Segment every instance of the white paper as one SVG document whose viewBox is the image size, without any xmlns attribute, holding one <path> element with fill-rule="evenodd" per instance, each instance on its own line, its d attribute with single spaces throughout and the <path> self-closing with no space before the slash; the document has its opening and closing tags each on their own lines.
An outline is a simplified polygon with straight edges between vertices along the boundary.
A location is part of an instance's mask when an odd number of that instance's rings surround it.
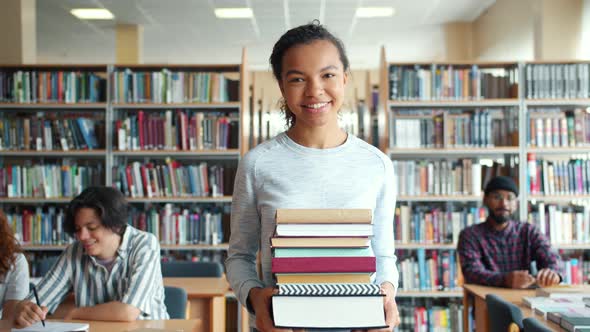
<svg viewBox="0 0 590 332">
<path fill-rule="evenodd" d="M 72 323 L 49 321 L 45 321 L 45 328 L 40 321 L 28 327 L 20 329 L 13 328 L 10 332 L 56 332 L 79 331 L 88 331 L 90 325 L 86 323 Z"/>
</svg>

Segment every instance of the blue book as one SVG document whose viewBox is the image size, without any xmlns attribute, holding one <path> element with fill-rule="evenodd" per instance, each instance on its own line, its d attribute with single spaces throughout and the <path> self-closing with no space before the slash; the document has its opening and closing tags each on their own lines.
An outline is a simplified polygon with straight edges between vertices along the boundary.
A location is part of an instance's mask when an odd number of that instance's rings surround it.
<svg viewBox="0 0 590 332">
<path fill-rule="evenodd" d="M 94 121 L 90 119 L 86 118 L 77 118 L 76 120 L 80 130 L 85 142 L 89 149 L 94 149 L 98 148 L 98 144 L 94 128 Z"/>
<path fill-rule="evenodd" d="M 420 290 L 426 290 L 427 287 L 426 282 L 426 270 L 425 253 L 425 249 L 420 247 L 417 251 L 418 262 L 419 282 L 419 286 Z"/>
</svg>

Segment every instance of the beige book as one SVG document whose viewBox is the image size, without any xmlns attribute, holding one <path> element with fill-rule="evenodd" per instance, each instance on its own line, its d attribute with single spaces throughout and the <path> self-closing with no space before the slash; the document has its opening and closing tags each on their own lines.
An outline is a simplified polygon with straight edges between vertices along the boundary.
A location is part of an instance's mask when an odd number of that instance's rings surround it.
<svg viewBox="0 0 590 332">
<path fill-rule="evenodd" d="M 281 284 L 300 283 L 371 283 L 371 273 L 326 273 L 322 274 L 318 273 L 306 274 L 299 273 L 295 274 L 287 274 L 277 273 L 276 275 L 277 283 Z"/>
<path fill-rule="evenodd" d="M 372 210 L 368 209 L 277 209 L 276 214 L 276 224 L 285 223 L 337 223 L 341 224 L 346 223 L 357 223 L 368 224 L 372 223 Z"/>
</svg>

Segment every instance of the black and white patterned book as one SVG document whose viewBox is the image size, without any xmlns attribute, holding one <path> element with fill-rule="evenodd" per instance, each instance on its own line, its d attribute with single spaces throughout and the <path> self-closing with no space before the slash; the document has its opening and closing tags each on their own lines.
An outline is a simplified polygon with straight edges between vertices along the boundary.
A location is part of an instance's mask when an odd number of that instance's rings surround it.
<svg viewBox="0 0 590 332">
<path fill-rule="evenodd" d="M 381 295 L 380 290 L 380 286 L 375 284 L 355 283 L 329 283 L 315 284 L 278 284 L 279 291 L 278 295 L 285 296 L 370 296 Z"/>
</svg>

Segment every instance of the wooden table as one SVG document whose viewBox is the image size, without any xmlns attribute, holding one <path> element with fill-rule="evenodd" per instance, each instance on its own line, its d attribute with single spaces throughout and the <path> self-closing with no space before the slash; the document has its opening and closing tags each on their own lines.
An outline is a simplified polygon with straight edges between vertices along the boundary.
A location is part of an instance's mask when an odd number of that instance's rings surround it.
<svg viewBox="0 0 590 332">
<path fill-rule="evenodd" d="M 225 278 L 213 278 L 196 277 L 194 278 L 164 278 L 164 285 L 182 288 L 188 292 L 187 319 L 199 319 L 203 322 L 202 331 L 225 331 L 226 307 L 226 294 L 230 288 Z"/>
<path fill-rule="evenodd" d="M 202 327 L 201 331 L 209 331 L 214 332 L 226 330 L 226 295 L 230 290 L 229 284 L 224 277 L 218 278 L 193 277 L 189 278 L 164 278 L 164 285 L 182 288 L 186 290 L 188 295 L 187 312 L 187 319 L 200 319 Z M 72 293 L 58 307 L 52 318 L 57 319 L 63 319 L 68 311 L 75 307 L 75 300 Z"/>
<path fill-rule="evenodd" d="M 141 320 L 130 322 L 112 322 L 90 321 L 71 321 L 74 322 L 84 322 L 89 324 L 89 332 L 108 332 L 131 331 L 143 328 L 159 329 L 170 331 L 198 332 L 203 331 L 203 328 L 201 320 L 195 319 L 189 320 Z M 11 327 L 6 321 L 0 321 L 0 332 L 9 332 Z"/>
<path fill-rule="evenodd" d="M 475 318 L 475 330 L 478 332 L 488 332 L 489 320 L 485 298 L 487 294 L 494 294 L 499 296 L 505 300 L 516 305 L 521 309 L 524 318 L 533 317 L 540 321 L 546 326 L 553 331 L 564 331 L 556 324 L 547 320 L 543 317 L 535 314 L 530 308 L 525 307 L 522 303 L 522 297 L 535 297 L 535 290 L 531 289 L 522 290 L 484 286 L 471 284 L 465 284 L 463 287 L 464 291 L 463 304 L 463 319 L 464 331 L 468 332 L 469 308 L 473 303 Z"/>
</svg>

